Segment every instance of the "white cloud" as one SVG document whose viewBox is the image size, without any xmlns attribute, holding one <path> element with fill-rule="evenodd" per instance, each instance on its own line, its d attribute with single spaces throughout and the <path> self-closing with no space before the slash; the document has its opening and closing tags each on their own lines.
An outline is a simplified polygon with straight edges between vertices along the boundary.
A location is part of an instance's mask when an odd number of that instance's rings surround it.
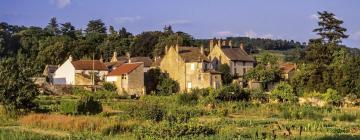
<svg viewBox="0 0 360 140">
<path fill-rule="evenodd" d="M 219 31 L 215 33 L 215 36 L 220 37 L 226 37 L 235 36 L 239 36 L 239 34 L 229 31 Z"/>
<path fill-rule="evenodd" d="M 360 40 L 360 31 L 358 31 L 350 35 L 350 39 L 355 40 Z"/>
<path fill-rule="evenodd" d="M 142 18 L 141 16 L 136 16 L 134 17 L 115 17 L 114 20 L 119 23 L 132 22 L 139 20 L 143 19 Z"/>
<path fill-rule="evenodd" d="M 71 0 L 51 0 L 51 3 L 55 4 L 58 8 L 63 8 L 67 6 L 71 3 Z"/>
<path fill-rule="evenodd" d="M 269 33 L 258 33 L 252 30 L 248 30 L 250 31 L 247 31 L 243 34 L 247 37 L 252 38 L 260 38 L 269 39 L 273 39 L 275 38 L 274 35 L 273 35 Z"/>
<path fill-rule="evenodd" d="M 318 20 L 319 16 L 320 15 L 314 14 L 312 14 L 308 17 L 313 20 Z"/>
<path fill-rule="evenodd" d="M 189 20 L 183 19 L 179 19 L 177 20 L 171 20 L 164 23 L 164 25 L 184 25 L 189 24 L 192 22 Z"/>
</svg>

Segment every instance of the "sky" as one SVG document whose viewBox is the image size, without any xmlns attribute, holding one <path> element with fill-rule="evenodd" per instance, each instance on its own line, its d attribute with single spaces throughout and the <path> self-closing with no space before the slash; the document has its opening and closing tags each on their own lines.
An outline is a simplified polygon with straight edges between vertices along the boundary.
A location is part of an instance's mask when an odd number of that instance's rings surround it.
<svg viewBox="0 0 360 140">
<path fill-rule="evenodd" d="M 59 23 L 70 22 L 77 28 L 85 29 L 89 20 L 98 19 L 102 19 L 107 26 L 111 25 L 118 29 L 124 26 L 129 31 L 136 34 L 146 31 L 162 30 L 165 25 L 172 25 L 174 31 L 181 31 L 189 33 L 194 37 L 200 39 L 217 37 L 218 38 L 225 38 L 228 36 L 241 36 L 278 39 L 296 40 L 297 41 L 306 42 L 311 38 L 315 38 L 316 34 L 311 31 L 317 27 L 317 11 L 329 11 L 334 13 L 336 17 L 344 21 L 343 27 L 348 29 L 347 33 L 351 37 L 343 40 L 343 44 L 352 47 L 360 48 L 360 7 L 360 0 L 250 0 L 1 0 L 0 5 L 0 22 L 5 22 L 16 25 L 35 26 L 45 27 L 48 23 L 51 17 L 56 17 Z"/>
</svg>

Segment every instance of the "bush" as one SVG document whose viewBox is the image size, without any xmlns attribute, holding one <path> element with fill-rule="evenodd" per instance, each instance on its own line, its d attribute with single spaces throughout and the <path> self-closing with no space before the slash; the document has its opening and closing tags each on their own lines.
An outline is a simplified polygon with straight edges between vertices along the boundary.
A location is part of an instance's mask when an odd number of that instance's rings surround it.
<svg viewBox="0 0 360 140">
<path fill-rule="evenodd" d="M 270 97 L 271 95 L 271 98 L 278 100 L 280 102 L 296 102 L 297 100 L 297 96 L 296 96 L 294 91 L 293 90 L 292 86 L 288 84 L 285 82 L 280 82 L 271 92 Z"/>
<path fill-rule="evenodd" d="M 117 90 L 116 85 L 114 83 L 106 82 L 104 83 L 103 84 L 103 88 L 108 91 L 113 91 L 113 92 Z"/>
<path fill-rule="evenodd" d="M 101 112 L 102 110 L 102 106 L 100 102 L 95 100 L 94 99 L 93 97 L 89 96 L 85 97 L 82 97 L 79 101 L 69 100 L 63 100 L 60 104 L 60 112 L 64 114 L 78 115 L 81 114 L 97 114 Z"/>
<path fill-rule="evenodd" d="M 356 114 L 342 113 L 341 114 L 337 114 L 334 116 L 332 116 L 332 120 L 334 121 L 338 120 L 341 121 L 345 121 L 352 122 L 356 121 L 359 116 Z"/>
<path fill-rule="evenodd" d="M 177 95 L 177 103 L 181 105 L 193 105 L 197 104 L 199 96 L 196 94 L 198 93 L 192 92 L 188 93 L 184 93 Z"/>
<path fill-rule="evenodd" d="M 101 102 L 96 100 L 91 96 L 89 96 L 81 98 L 78 104 L 78 112 L 81 114 L 97 114 L 101 112 L 102 112 L 102 107 Z"/>
<path fill-rule="evenodd" d="M 177 82 L 164 74 L 162 74 L 164 75 L 160 77 L 158 85 L 157 85 L 155 94 L 158 95 L 166 96 L 171 95 L 178 92 L 179 90 L 179 86 L 178 82 Z"/>
<path fill-rule="evenodd" d="M 285 118 L 286 119 L 307 119 L 318 120 L 322 120 L 324 111 L 322 108 L 312 106 L 308 105 L 303 106 L 286 104 L 280 107 L 281 114 L 280 112 L 281 117 Z"/>
<path fill-rule="evenodd" d="M 217 100 L 226 101 L 234 101 L 245 100 L 249 100 L 250 95 L 243 90 L 241 90 L 240 86 L 236 84 L 232 84 L 228 86 L 223 86 L 220 90 L 220 91 L 216 97 Z"/>
<path fill-rule="evenodd" d="M 329 88 L 323 96 L 323 98 L 328 104 L 335 105 L 339 106 L 341 101 L 341 96 L 337 91 L 330 88 Z"/>
<path fill-rule="evenodd" d="M 73 100 L 63 100 L 62 102 L 61 100 L 60 107 L 60 112 L 63 114 L 70 114 L 72 115 L 79 114 L 78 109 L 78 102 Z"/>
<path fill-rule="evenodd" d="M 261 103 L 265 103 L 269 101 L 269 95 L 260 90 L 254 90 L 250 91 L 250 97 L 252 101 L 261 102 Z"/>
<path fill-rule="evenodd" d="M 166 113 L 164 109 L 160 105 L 156 104 L 147 103 L 141 102 L 141 103 L 131 106 L 130 105 L 127 109 L 126 107 L 125 110 L 130 116 L 131 117 L 135 117 L 137 118 L 151 120 L 157 122 L 162 121 Z"/>
</svg>

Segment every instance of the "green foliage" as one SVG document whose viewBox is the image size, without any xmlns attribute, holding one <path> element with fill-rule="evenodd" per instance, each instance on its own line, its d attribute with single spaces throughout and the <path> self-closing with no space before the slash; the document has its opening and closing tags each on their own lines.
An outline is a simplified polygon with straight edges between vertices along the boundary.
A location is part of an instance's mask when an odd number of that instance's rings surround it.
<svg viewBox="0 0 360 140">
<path fill-rule="evenodd" d="M 276 86 L 271 92 L 270 97 L 273 99 L 275 99 L 279 101 L 280 102 L 295 102 L 297 101 L 297 97 L 293 90 L 292 86 L 288 84 L 285 82 L 280 82 L 280 83 L 276 85 Z"/>
<path fill-rule="evenodd" d="M 199 97 L 199 93 L 194 92 L 194 90 L 189 93 L 181 93 L 177 95 L 177 103 L 181 105 L 196 105 L 198 101 Z"/>
<path fill-rule="evenodd" d="M 239 85 L 235 84 L 232 84 L 228 86 L 224 86 L 221 88 L 220 89 L 216 97 L 214 97 L 218 100 L 225 101 L 230 101 L 249 100 L 249 93 L 248 93 L 241 89 Z"/>
<path fill-rule="evenodd" d="M 228 85 L 232 83 L 233 77 L 231 75 L 230 71 L 230 67 L 226 64 L 221 64 L 219 67 L 219 72 L 221 72 L 221 78 L 223 79 L 221 79 L 224 85 Z"/>
<path fill-rule="evenodd" d="M 326 92 L 323 96 L 325 97 L 323 97 L 326 102 L 333 105 L 340 105 L 341 99 L 341 95 L 339 95 L 339 93 L 337 91 L 330 88 L 329 89 L 328 88 Z"/>
<path fill-rule="evenodd" d="M 256 90 L 251 90 L 250 93 L 250 97 L 252 101 L 258 102 L 265 103 L 269 101 L 269 95 L 264 92 L 264 91 L 258 89 Z"/>
<path fill-rule="evenodd" d="M 164 74 L 160 77 L 159 82 L 156 88 L 156 93 L 154 94 L 158 95 L 167 96 L 178 92 L 179 90 L 179 85 L 177 81 L 176 83 L 176 81 L 172 79 L 168 76 Z"/>
<path fill-rule="evenodd" d="M 351 113 L 342 113 L 338 114 L 334 114 L 336 115 L 332 116 L 332 120 L 335 121 L 339 120 L 340 121 L 344 121 L 353 122 L 357 120 L 360 116 L 359 114 Z"/>
<path fill-rule="evenodd" d="M 102 84 L 104 85 L 103 86 L 105 90 L 115 92 L 117 89 L 115 84 L 114 83 L 106 82 Z"/>
<path fill-rule="evenodd" d="M 28 77 L 25 73 L 29 71 L 24 69 L 18 65 L 15 59 L 8 59 L 0 60 L 0 103 L 4 106 L 6 111 L 8 114 L 12 113 L 16 113 L 23 110 L 28 111 L 33 109 L 37 106 L 34 101 L 39 92 L 34 84 Z"/>
<path fill-rule="evenodd" d="M 79 114 L 78 109 L 78 101 L 72 100 L 63 100 L 62 102 L 61 100 L 60 107 L 60 112 L 63 114 L 69 114 L 74 115 Z"/>
<path fill-rule="evenodd" d="M 102 112 L 102 106 L 100 102 L 95 100 L 92 96 L 85 96 L 87 97 L 82 97 L 81 99 L 77 101 L 71 100 L 63 100 L 60 104 L 60 112 L 64 114 L 78 115 L 81 114 L 97 114 L 101 112 Z"/>
<path fill-rule="evenodd" d="M 322 120 L 324 111 L 320 108 L 307 105 L 305 106 L 291 105 L 289 104 L 285 106 L 281 106 L 280 110 L 281 110 L 280 118 L 281 117 L 287 119 L 309 119 L 318 120 Z"/>
<path fill-rule="evenodd" d="M 317 32 L 317 34 L 321 36 L 322 41 L 323 41 L 330 44 L 341 43 L 341 39 L 346 38 L 349 36 L 344 33 L 348 30 L 345 28 L 341 27 L 341 24 L 343 24 L 343 21 L 337 18 L 333 13 L 325 11 L 322 12 L 318 12 L 319 18 L 319 23 L 318 21 L 319 28 L 314 29 L 313 32 Z"/>
<path fill-rule="evenodd" d="M 162 106 L 158 104 L 143 102 L 142 102 L 138 104 L 133 106 L 130 106 L 124 110 L 131 116 L 129 117 L 135 117 L 137 118 L 151 120 L 157 122 L 162 121 L 166 113 Z"/>
</svg>

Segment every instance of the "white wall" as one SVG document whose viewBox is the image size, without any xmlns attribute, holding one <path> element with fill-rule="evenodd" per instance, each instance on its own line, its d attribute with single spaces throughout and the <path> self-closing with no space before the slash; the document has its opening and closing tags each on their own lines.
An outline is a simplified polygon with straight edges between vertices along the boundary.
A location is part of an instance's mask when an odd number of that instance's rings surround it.
<svg viewBox="0 0 360 140">
<path fill-rule="evenodd" d="M 54 76 L 54 84 L 67 85 L 74 85 L 75 83 L 75 69 L 70 60 L 68 59 L 55 71 Z"/>
</svg>

